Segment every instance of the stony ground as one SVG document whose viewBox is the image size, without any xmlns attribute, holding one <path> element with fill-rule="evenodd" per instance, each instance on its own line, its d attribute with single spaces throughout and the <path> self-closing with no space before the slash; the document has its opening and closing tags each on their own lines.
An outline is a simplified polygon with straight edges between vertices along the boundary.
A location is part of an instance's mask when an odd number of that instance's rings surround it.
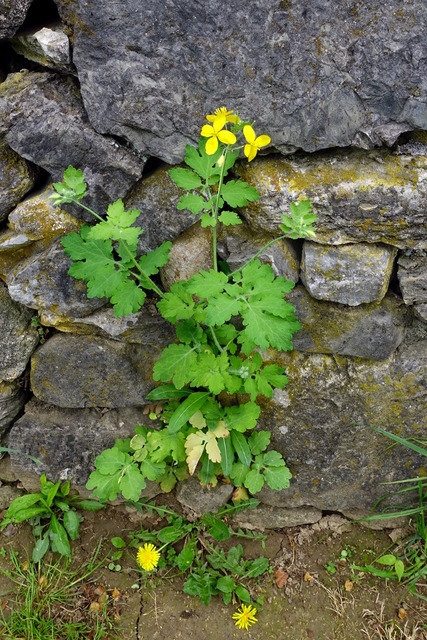
<svg viewBox="0 0 427 640">
<path fill-rule="evenodd" d="M 80 537 L 73 547 L 73 560 L 77 566 L 90 558 L 101 538 L 103 563 L 92 584 L 83 586 L 87 595 L 104 590 L 109 594 L 114 594 L 114 612 L 119 615 L 120 638 L 124 640 L 168 640 L 184 638 L 198 640 L 236 639 L 245 637 L 255 640 L 356 640 L 360 639 L 427 640 L 427 605 L 420 600 L 409 596 L 404 587 L 365 576 L 354 575 L 349 566 L 353 562 L 361 564 L 380 554 L 391 545 L 390 531 L 373 531 L 354 523 L 349 523 L 336 516 L 328 516 L 315 525 L 270 532 L 263 550 L 259 542 L 250 541 L 245 544 L 245 556 L 268 555 L 272 571 L 255 586 L 256 596 L 265 598 L 263 606 L 257 613 L 258 623 L 246 631 L 235 627 L 231 616 L 238 606 L 225 607 L 219 598 L 214 598 L 208 607 L 195 598 L 182 593 L 182 579 L 156 576 L 148 582 L 142 579 L 135 562 L 135 550 L 129 548 L 120 560 L 120 570 L 112 571 L 108 567 L 113 549 L 110 539 L 118 534 L 123 538 L 140 527 L 141 516 L 121 506 L 85 516 Z M 6 548 L 11 544 L 20 551 L 23 559 L 31 546 L 32 533 L 28 526 L 10 528 L 0 535 L 0 545 Z M 11 595 L 11 585 L 3 575 L 0 579 L 0 599 L 5 607 Z M 333 575 L 324 567 L 332 562 L 336 571 Z M 8 566 L 7 555 L 0 559 L 2 569 Z M 347 553 L 348 561 L 340 561 L 344 549 Z M 142 526 L 148 527 L 145 519 Z"/>
</svg>

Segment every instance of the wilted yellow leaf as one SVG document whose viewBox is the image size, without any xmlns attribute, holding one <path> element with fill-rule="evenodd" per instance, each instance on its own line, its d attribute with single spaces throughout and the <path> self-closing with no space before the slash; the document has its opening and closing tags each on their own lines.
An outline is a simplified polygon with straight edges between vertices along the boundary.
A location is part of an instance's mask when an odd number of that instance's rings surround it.
<svg viewBox="0 0 427 640">
<path fill-rule="evenodd" d="M 401 621 L 404 621 L 407 617 L 407 613 L 405 609 L 401 607 L 400 607 L 398 611 L 398 616 Z"/>
<path fill-rule="evenodd" d="M 203 434 L 197 433 L 188 435 L 185 443 L 186 459 L 190 475 L 193 475 L 201 456 L 202 456 L 204 449 L 204 441 Z"/>
<path fill-rule="evenodd" d="M 206 426 L 206 422 L 204 417 L 201 411 L 197 410 L 189 420 L 189 423 L 194 427 L 198 429 L 202 429 Z"/>
<path fill-rule="evenodd" d="M 237 487 L 233 492 L 232 496 L 232 500 L 236 502 L 239 502 L 243 500 L 247 500 L 249 497 L 248 491 L 243 487 Z"/>
<path fill-rule="evenodd" d="M 309 572 L 306 572 L 304 576 L 304 581 L 306 582 L 310 582 L 314 579 Z"/>
</svg>

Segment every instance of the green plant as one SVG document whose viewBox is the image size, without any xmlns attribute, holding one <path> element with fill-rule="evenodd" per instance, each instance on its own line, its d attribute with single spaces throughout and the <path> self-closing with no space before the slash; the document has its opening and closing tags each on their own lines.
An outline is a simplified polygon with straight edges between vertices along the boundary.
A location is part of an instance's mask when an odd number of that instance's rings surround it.
<svg viewBox="0 0 427 640">
<path fill-rule="evenodd" d="M 11 568 L 1 572 L 14 584 L 10 594 L 3 594 L 2 606 L 0 610 L 0 636 L 5 640 L 15 640 L 22 638 L 37 640 L 109 640 L 117 638 L 115 617 L 117 613 L 115 601 L 108 593 L 103 598 L 100 606 L 95 592 L 89 584 L 94 574 L 103 565 L 103 560 L 98 561 L 99 545 L 90 562 L 86 563 L 77 570 L 71 569 L 68 558 L 61 558 L 53 564 L 45 557 L 42 563 L 21 560 L 16 551 L 10 550 Z"/>
<path fill-rule="evenodd" d="M 221 474 L 252 495 L 258 493 L 265 483 L 274 490 L 288 488 L 291 475 L 280 452 L 269 450 L 270 433 L 266 431 L 251 432 L 257 425 L 260 409 L 256 402 L 261 396 L 271 398 L 275 389 L 283 389 L 288 382 L 284 368 L 272 361 L 271 349 L 292 350 L 292 336 L 300 327 L 293 308 L 284 298 L 295 284 L 275 275 L 270 264 L 262 264 L 258 258 L 268 246 L 280 239 L 314 237 L 312 225 L 317 216 L 311 213 L 309 200 L 291 204 L 291 216 L 282 215 L 281 236 L 271 241 L 240 268 L 232 272 L 220 270 L 217 258 L 217 235 L 219 226 L 227 227 L 242 223 L 236 210 L 259 198 L 257 189 L 229 175 L 242 149 L 250 162 L 260 149 L 271 142 L 267 135 L 256 136 L 251 124 L 223 107 L 207 117 L 209 123 L 203 127 L 198 149 L 188 145 L 185 158 L 186 168 L 173 168 L 169 174 L 178 187 L 187 191 L 179 200 L 178 210 L 187 209 L 200 217 L 201 226 L 212 228 L 213 268 L 199 272 L 186 281 L 175 282 L 165 294 L 155 280 L 159 270 L 167 263 L 171 242 L 165 242 L 146 255 L 138 256 L 137 245 L 142 229 L 134 226 L 139 210 L 126 211 L 121 199 L 110 205 L 105 220 L 80 202 L 87 191 L 82 172 L 72 167 L 66 169 L 63 182 L 53 184 L 57 193 L 52 196 L 56 204 L 74 203 L 91 212 L 98 221 L 93 227 L 84 225 L 79 233 L 72 233 L 63 240 L 64 249 L 73 261 L 68 274 L 87 282 L 88 297 L 108 297 L 117 316 L 139 311 L 149 290 L 159 297 L 157 308 L 161 315 L 176 327 L 176 342 L 165 348 L 154 367 L 153 379 L 160 384 L 146 398 L 163 406 L 160 418 L 166 427 L 158 430 L 138 425 L 133 438 L 118 441 L 98 457 L 87 485 L 101 501 L 114 500 L 120 492 L 125 498 L 137 501 L 148 480 L 159 482 L 163 491 L 170 491 L 178 481 L 197 471 L 202 484 L 213 485 Z M 247 144 L 238 144 L 243 135 Z"/>
<path fill-rule="evenodd" d="M 427 601 L 427 595 L 425 591 L 427 576 L 427 525 L 426 521 L 427 503 L 427 477 L 417 477 L 404 480 L 384 483 L 386 485 L 406 485 L 401 489 L 393 492 L 392 496 L 401 496 L 412 501 L 411 494 L 415 492 L 418 501 L 417 505 L 400 507 L 390 506 L 384 507 L 381 513 L 371 515 L 363 520 L 372 521 L 403 517 L 408 517 L 413 528 L 413 533 L 406 539 L 400 543 L 394 553 L 383 554 L 371 563 L 363 566 L 352 565 L 351 569 L 367 573 L 387 579 L 396 579 L 407 584 L 411 592 Z M 394 434 L 378 428 L 372 428 L 377 432 L 393 440 L 395 444 L 399 444 L 414 451 L 422 456 L 427 457 L 426 441 L 420 440 L 408 440 Z M 384 496 L 375 507 L 388 497 Z"/>
<path fill-rule="evenodd" d="M 157 530 L 143 529 L 130 535 L 129 548 L 140 548 L 143 558 L 145 549 L 151 559 L 147 566 L 159 566 L 162 570 L 171 569 L 186 576 L 183 589 L 185 593 L 199 597 L 202 602 L 207 605 L 213 596 L 220 595 L 225 604 L 239 602 L 250 604 L 253 599 L 254 582 L 269 569 L 269 560 L 262 556 L 250 560 L 243 557 L 243 548 L 241 544 L 227 546 L 226 552 L 220 544 L 234 537 L 259 541 L 264 544 L 265 535 L 233 527 L 229 521 L 232 516 L 243 509 L 255 507 L 258 503 L 254 498 L 241 503 L 226 507 L 215 514 L 207 514 L 191 522 L 171 509 L 151 503 L 138 503 L 133 505 L 140 509 L 145 508 L 150 513 L 154 512 L 167 519 L 167 525 Z M 127 546 L 123 539 L 115 538 L 112 544 L 121 551 Z"/>
<path fill-rule="evenodd" d="M 32 555 L 33 562 L 39 562 L 50 550 L 64 556 L 71 557 L 70 540 L 74 540 L 78 537 L 80 524 L 82 518 L 74 508 L 85 510 L 96 510 L 103 508 L 103 504 L 93 500 L 83 500 L 75 495 L 70 495 L 70 481 L 54 483 L 46 479 L 45 473 L 40 476 L 41 489 L 39 493 L 30 493 L 14 499 L 7 510 L 3 518 L 0 529 L 4 530 L 8 525 L 28 521 L 32 524 L 34 536 L 36 540 Z"/>
</svg>

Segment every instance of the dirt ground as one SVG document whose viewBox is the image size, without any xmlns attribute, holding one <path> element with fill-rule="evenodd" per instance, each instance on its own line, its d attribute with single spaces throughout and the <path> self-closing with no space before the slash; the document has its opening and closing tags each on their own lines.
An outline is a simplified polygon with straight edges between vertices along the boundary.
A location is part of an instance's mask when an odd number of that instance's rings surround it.
<svg viewBox="0 0 427 640">
<path fill-rule="evenodd" d="M 254 598 L 263 596 L 264 602 L 257 612 L 258 622 L 248 630 L 238 630 L 231 619 L 238 605 L 225 606 L 217 596 L 207 607 L 196 598 L 182 593 L 183 578 L 162 578 L 158 574 L 147 582 L 142 578 L 135 561 L 135 549 L 128 548 L 120 560 L 120 570 L 108 569 L 114 549 L 110 541 L 115 535 L 126 539 L 128 534 L 139 529 L 140 523 L 146 529 L 150 523 L 147 518 L 122 506 L 85 514 L 80 537 L 73 545 L 73 562 L 78 566 L 88 560 L 102 538 L 101 558 L 106 559 L 95 577 L 95 583 L 116 594 L 120 620 L 120 637 L 124 640 L 219 640 L 232 640 L 245 637 L 254 640 L 357 640 L 361 639 L 410 640 L 427 640 L 427 603 L 408 594 L 402 585 L 351 572 L 350 563 L 364 565 L 391 547 L 390 531 L 374 531 L 355 523 L 344 521 L 338 516 L 328 516 L 315 525 L 270 532 L 263 549 L 260 542 L 248 541 L 243 542 L 246 557 L 269 556 L 271 571 L 255 585 Z M 0 535 L 0 548 L 11 545 L 24 556 L 31 554 L 32 533 L 30 526 L 11 527 Z M 0 575 L 0 599 L 7 599 L 13 589 L 9 581 Z M 8 566 L 7 554 L 0 558 L 0 569 Z M 347 559 L 342 561 L 342 550 L 347 554 Z"/>
</svg>

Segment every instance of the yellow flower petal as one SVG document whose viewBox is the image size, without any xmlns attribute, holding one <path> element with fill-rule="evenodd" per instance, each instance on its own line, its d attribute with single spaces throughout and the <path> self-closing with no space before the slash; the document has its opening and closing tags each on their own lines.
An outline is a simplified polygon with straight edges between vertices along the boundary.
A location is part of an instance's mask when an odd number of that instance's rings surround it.
<svg viewBox="0 0 427 640">
<path fill-rule="evenodd" d="M 220 131 L 222 130 L 226 123 L 226 116 L 222 114 L 218 115 L 220 116 L 216 116 L 213 122 L 213 128 L 216 134 Z"/>
<path fill-rule="evenodd" d="M 229 144 L 227 145 L 234 144 L 236 141 L 236 136 L 231 132 L 227 130 L 222 130 L 216 135 L 218 135 L 218 139 L 225 144 Z"/>
<path fill-rule="evenodd" d="M 207 154 L 208 155 L 212 155 L 217 151 L 218 145 L 218 139 L 216 136 L 212 136 L 207 140 L 205 149 Z"/>
<path fill-rule="evenodd" d="M 214 128 L 210 125 L 204 125 L 202 128 L 201 132 L 201 136 L 206 137 L 210 137 L 214 135 L 215 135 L 215 133 Z"/>
<path fill-rule="evenodd" d="M 244 147 L 244 153 L 247 158 L 248 158 L 248 162 L 252 161 L 256 156 L 257 152 L 257 148 L 250 144 L 246 144 Z"/>
<path fill-rule="evenodd" d="M 271 141 L 271 138 L 267 135 L 261 135 L 259 136 L 258 136 L 254 142 L 254 143 L 258 148 L 269 145 Z"/>
<path fill-rule="evenodd" d="M 256 135 L 254 129 L 249 125 L 245 125 L 243 128 L 243 132 L 246 139 L 249 144 L 253 143 L 256 139 Z"/>
</svg>

